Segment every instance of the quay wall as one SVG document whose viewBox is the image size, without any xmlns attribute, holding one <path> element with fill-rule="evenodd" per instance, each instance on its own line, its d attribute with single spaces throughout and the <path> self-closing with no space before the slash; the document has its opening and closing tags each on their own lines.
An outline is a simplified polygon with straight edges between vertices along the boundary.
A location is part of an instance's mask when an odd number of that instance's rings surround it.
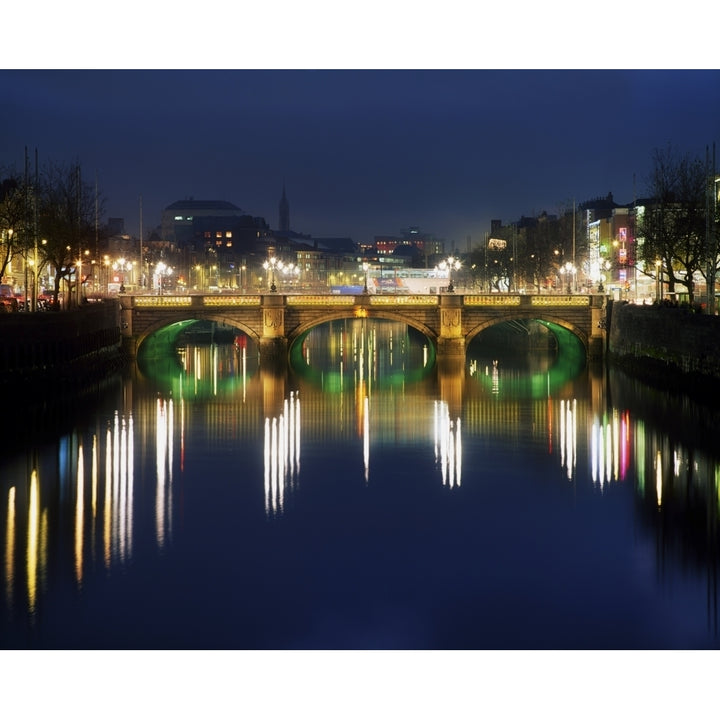
<svg viewBox="0 0 720 720">
<path fill-rule="evenodd" d="M 78 309 L 58 312 L 6 313 L 0 315 L 0 382 L 5 390 L 16 389 L 25 393 L 54 384 L 73 385 L 102 377 L 123 365 L 124 359 L 122 352 L 119 303 L 111 300 L 98 303 L 90 303 Z"/>
<path fill-rule="evenodd" d="M 695 313 L 689 307 L 666 305 L 641 305 L 613 302 L 608 305 L 608 343 L 606 357 L 608 362 L 620 367 L 650 382 L 665 383 L 668 389 L 682 389 L 706 391 L 720 388 L 720 317 Z"/>
</svg>

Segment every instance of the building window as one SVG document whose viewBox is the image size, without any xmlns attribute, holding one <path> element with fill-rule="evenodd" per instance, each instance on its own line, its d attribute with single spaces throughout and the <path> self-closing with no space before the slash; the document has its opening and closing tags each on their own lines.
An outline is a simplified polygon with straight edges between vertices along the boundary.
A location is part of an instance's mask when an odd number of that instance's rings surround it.
<svg viewBox="0 0 720 720">
<path fill-rule="evenodd" d="M 228 238 L 232 238 L 232 232 L 230 231 L 226 231 L 225 233 L 225 237 Z"/>
</svg>

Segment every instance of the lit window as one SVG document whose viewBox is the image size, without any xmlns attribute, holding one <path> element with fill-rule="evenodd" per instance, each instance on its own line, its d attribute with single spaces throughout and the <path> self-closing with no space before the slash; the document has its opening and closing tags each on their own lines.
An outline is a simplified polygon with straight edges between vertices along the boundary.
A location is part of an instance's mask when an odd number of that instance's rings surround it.
<svg viewBox="0 0 720 720">
<path fill-rule="evenodd" d="M 233 247 L 232 246 L 232 241 L 227 241 L 226 243 L 226 247 L 229 248 Z"/>
<path fill-rule="evenodd" d="M 181 216 L 175 216 L 174 219 L 176 221 L 181 221 L 183 220 L 183 216 L 179 215 Z"/>
<path fill-rule="evenodd" d="M 216 231 L 216 235 L 215 233 L 216 238 L 222 238 L 222 231 Z"/>
<path fill-rule="evenodd" d="M 211 234 L 210 231 L 205 231 L 204 233 L 204 237 L 208 239 L 211 238 Z"/>
<path fill-rule="evenodd" d="M 225 237 L 228 238 L 232 238 L 232 232 L 230 231 L 226 231 L 225 233 Z"/>
</svg>

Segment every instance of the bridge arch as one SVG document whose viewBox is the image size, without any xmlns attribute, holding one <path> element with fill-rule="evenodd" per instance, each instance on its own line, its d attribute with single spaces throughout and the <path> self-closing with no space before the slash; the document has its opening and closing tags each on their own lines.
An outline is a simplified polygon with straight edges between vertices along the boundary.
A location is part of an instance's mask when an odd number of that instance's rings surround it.
<svg viewBox="0 0 720 720">
<path fill-rule="evenodd" d="M 322 316 L 312 318 L 300 323 L 288 332 L 288 348 L 291 352 L 294 343 L 305 336 L 311 329 L 332 321 L 351 319 L 384 320 L 405 324 L 421 333 L 433 345 L 433 351 L 437 352 L 437 344 L 438 340 L 437 333 L 427 325 L 414 318 L 401 313 L 389 311 L 385 312 L 374 308 L 368 312 L 352 308 L 327 313 Z"/>
<path fill-rule="evenodd" d="M 261 338 L 256 330 L 243 322 L 223 314 L 209 313 L 196 313 L 190 312 L 163 318 L 156 320 L 143 329 L 137 338 L 136 350 L 139 354 L 143 346 L 151 337 L 164 330 L 177 326 L 177 333 L 168 335 L 173 339 L 191 323 L 204 320 L 217 322 L 238 329 L 258 343 Z"/>
<path fill-rule="evenodd" d="M 580 344 L 586 358 L 589 357 L 589 341 L 587 333 L 570 322 L 561 318 L 546 315 L 542 313 L 520 312 L 510 312 L 501 317 L 495 317 L 479 323 L 470 329 L 466 334 L 466 346 L 485 330 L 491 327 L 515 320 L 529 320 L 539 322 L 555 335 L 562 348 L 563 344 L 554 328 L 560 328 L 570 333 Z"/>
</svg>

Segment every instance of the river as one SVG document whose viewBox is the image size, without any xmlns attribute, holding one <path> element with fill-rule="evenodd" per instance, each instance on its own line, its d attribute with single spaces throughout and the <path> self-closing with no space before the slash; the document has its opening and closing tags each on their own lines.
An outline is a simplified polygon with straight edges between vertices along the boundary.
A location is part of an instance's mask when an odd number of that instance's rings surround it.
<svg viewBox="0 0 720 720">
<path fill-rule="evenodd" d="M 420 335 L 398 323 L 348 319 L 317 327 L 295 347 L 290 371 L 260 368 L 252 342 L 241 336 L 234 344 L 186 343 L 175 356 L 147 358 L 125 373 L 28 413 L 0 458 L 0 535 L 4 539 L 0 624 L 3 649 L 455 649 L 718 649 L 718 524 L 720 456 L 715 440 L 720 422 L 715 408 L 632 379 L 541 350 L 526 355 L 474 343 L 463 366 L 436 368 L 432 349 Z"/>
</svg>

